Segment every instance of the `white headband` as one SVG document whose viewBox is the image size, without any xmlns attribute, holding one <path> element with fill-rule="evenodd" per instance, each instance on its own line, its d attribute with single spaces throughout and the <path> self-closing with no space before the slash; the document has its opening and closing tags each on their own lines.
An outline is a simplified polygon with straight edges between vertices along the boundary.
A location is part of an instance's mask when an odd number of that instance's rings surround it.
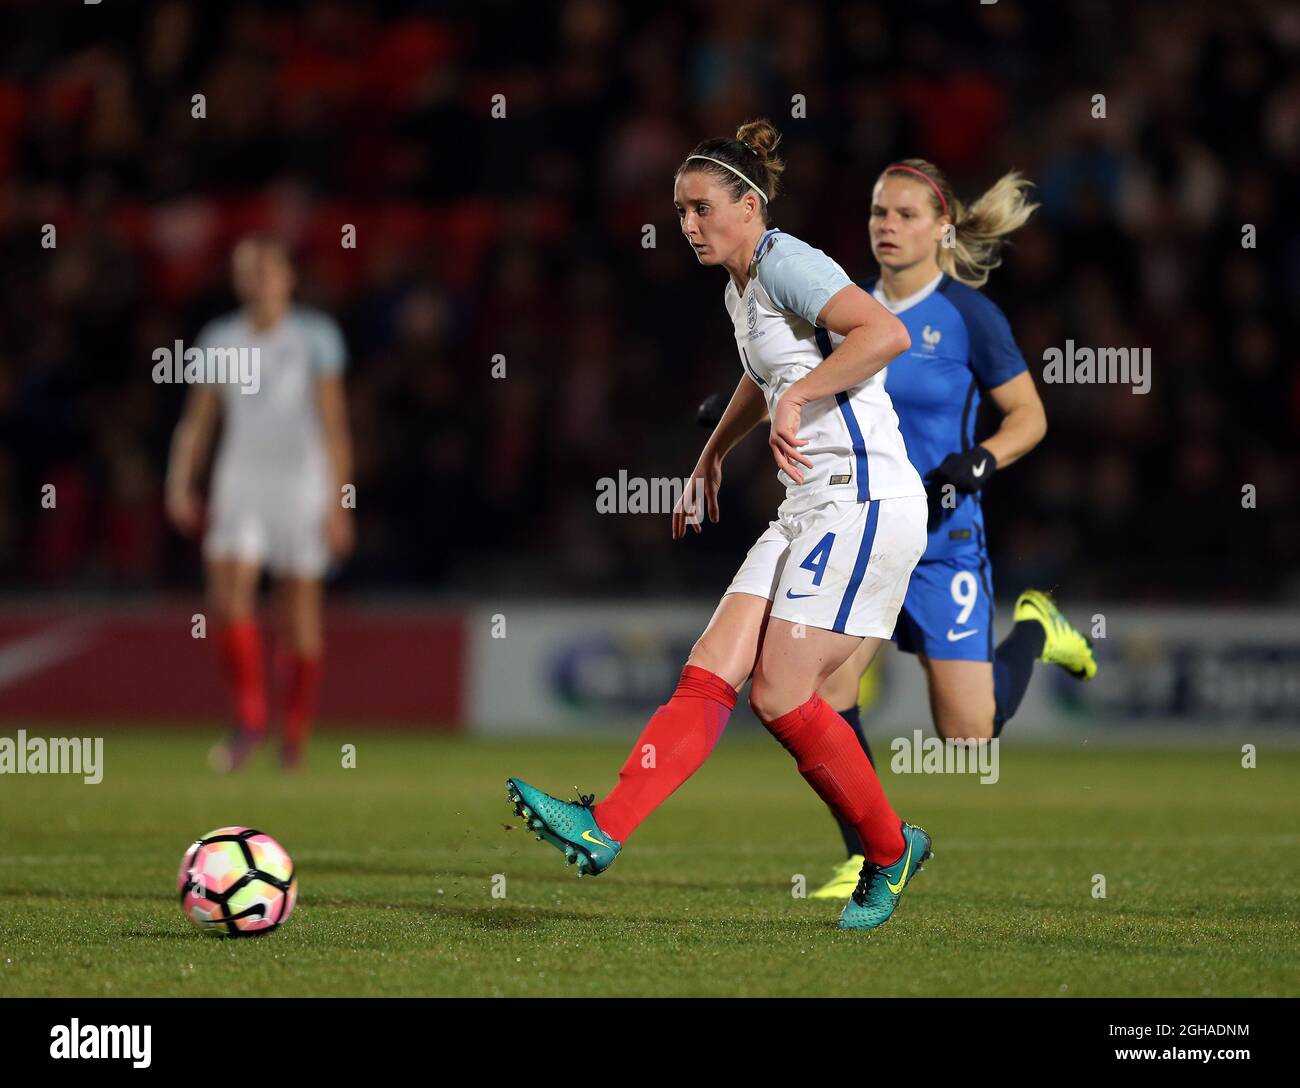
<svg viewBox="0 0 1300 1088">
<path fill-rule="evenodd" d="M 703 155 L 689 155 L 686 161 L 697 159 L 708 161 L 724 168 L 738 177 L 757 193 L 764 203 L 768 203 L 768 197 L 750 179 L 737 169 L 723 161 Z"/>
</svg>

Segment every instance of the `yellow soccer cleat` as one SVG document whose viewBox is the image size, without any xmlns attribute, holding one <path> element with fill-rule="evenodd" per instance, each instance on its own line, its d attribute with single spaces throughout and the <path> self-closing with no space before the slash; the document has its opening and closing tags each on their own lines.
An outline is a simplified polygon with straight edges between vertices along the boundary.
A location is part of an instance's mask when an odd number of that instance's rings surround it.
<svg viewBox="0 0 1300 1088">
<path fill-rule="evenodd" d="M 852 894 L 856 887 L 865 858 L 862 854 L 854 854 L 837 867 L 830 881 L 810 894 L 810 898 L 818 899 L 827 898 L 841 899 Z"/>
<path fill-rule="evenodd" d="M 1039 660 L 1046 663 L 1059 665 L 1077 679 L 1090 680 L 1097 674 L 1097 665 L 1091 642 L 1071 625 L 1058 608 L 1050 595 L 1042 590 L 1027 589 L 1018 597 L 1013 614 L 1013 621 L 1032 620 L 1040 623 L 1045 633 L 1044 645 Z"/>
</svg>

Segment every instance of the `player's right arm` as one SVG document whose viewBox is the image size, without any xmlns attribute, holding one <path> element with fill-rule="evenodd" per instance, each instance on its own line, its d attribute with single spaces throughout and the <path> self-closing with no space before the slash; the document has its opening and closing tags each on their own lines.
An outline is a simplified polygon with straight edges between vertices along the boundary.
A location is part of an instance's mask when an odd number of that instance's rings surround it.
<svg viewBox="0 0 1300 1088">
<path fill-rule="evenodd" d="M 194 385 L 189 390 L 180 421 L 173 436 L 165 486 L 165 503 L 167 515 L 178 531 L 187 536 L 196 535 L 201 521 L 201 500 L 197 484 L 198 478 L 210 452 L 220 416 L 220 398 L 215 390 L 203 385 Z"/>
<path fill-rule="evenodd" d="M 767 417 L 766 401 L 762 392 L 747 374 L 742 376 L 725 411 L 706 443 L 685 490 L 672 515 L 672 539 L 679 539 L 685 535 L 688 514 L 694 513 L 694 497 L 703 496 L 710 522 L 717 523 L 719 519 L 718 493 L 721 481 L 721 465 L 726 456 L 751 430 Z M 701 519 L 693 518 L 693 527 L 697 533 L 702 531 Z"/>
</svg>

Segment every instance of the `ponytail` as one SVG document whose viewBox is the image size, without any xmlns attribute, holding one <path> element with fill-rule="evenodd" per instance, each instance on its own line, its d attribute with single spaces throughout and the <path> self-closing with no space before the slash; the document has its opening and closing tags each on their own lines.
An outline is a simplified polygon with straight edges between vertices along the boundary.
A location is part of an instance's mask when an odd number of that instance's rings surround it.
<svg viewBox="0 0 1300 1088">
<path fill-rule="evenodd" d="M 913 177 L 919 175 L 929 183 L 932 206 L 936 216 L 948 215 L 952 226 L 950 241 L 940 242 L 936 259 L 942 271 L 962 283 L 977 288 L 985 285 L 991 271 L 1001 264 L 1001 250 L 1006 236 L 1023 226 L 1039 206 L 1028 200 L 1033 184 L 1017 171 L 1008 172 L 969 206 L 958 200 L 945 176 L 934 164 L 922 159 L 907 159 L 885 168 L 884 174 L 894 172 Z"/>
</svg>

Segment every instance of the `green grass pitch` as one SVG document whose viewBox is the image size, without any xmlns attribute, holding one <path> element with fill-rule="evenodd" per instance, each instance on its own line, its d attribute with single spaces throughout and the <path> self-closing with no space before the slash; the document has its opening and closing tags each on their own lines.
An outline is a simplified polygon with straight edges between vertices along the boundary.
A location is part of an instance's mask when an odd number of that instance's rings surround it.
<svg viewBox="0 0 1300 1088">
<path fill-rule="evenodd" d="M 997 785 L 963 776 L 883 776 L 899 812 L 933 833 L 936 856 L 910 886 L 890 924 L 871 934 L 836 930 L 839 903 L 792 896 L 798 873 L 813 890 L 842 852 L 833 823 L 780 747 L 764 736 L 729 735 L 706 766 L 644 825 L 608 874 L 579 881 L 558 852 L 521 829 L 505 797 L 504 778 L 513 773 L 560 794 L 609 789 L 631 741 L 479 742 L 358 732 L 317 737 L 310 769 L 295 778 L 278 775 L 265 756 L 239 777 L 217 778 L 203 764 L 209 738 L 191 734 L 107 734 L 103 784 L 50 776 L 0 777 L 0 995 L 1300 995 L 1300 753 L 1261 746 L 1258 769 L 1242 769 L 1237 745 L 1190 749 L 1004 746 Z M 278 837 L 296 859 L 301 886 L 298 910 L 281 931 L 257 940 L 216 940 L 194 932 L 179 910 L 173 884 L 182 852 L 197 835 L 224 823 L 254 825 Z M 340 744 L 357 743 L 356 769 L 340 767 Z M 1093 898 L 1093 874 L 1106 877 L 1106 898 Z M 493 897 L 495 875 L 504 874 L 504 897 Z"/>
</svg>

